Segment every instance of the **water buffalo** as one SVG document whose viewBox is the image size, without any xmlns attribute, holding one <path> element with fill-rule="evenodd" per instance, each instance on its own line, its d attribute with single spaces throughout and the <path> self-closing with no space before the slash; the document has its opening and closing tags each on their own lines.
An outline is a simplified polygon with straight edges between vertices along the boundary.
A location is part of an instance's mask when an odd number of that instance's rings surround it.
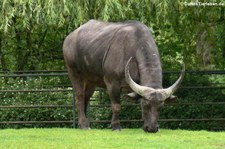
<svg viewBox="0 0 225 149">
<path fill-rule="evenodd" d="M 89 129 L 89 121 L 86 115 L 87 108 L 90 99 L 96 87 L 106 87 L 108 91 L 111 101 L 111 105 L 113 113 L 111 124 L 113 130 L 121 130 L 119 116 L 121 110 L 120 99 L 121 88 L 132 89 L 132 93 L 128 94 L 129 96 L 138 97 L 140 98 L 142 110 L 142 117 L 144 122 L 143 129 L 147 132 L 158 132 L 158 122 L 160 110 L 163 106 L 166 99 L 172 99 L 173 94 L 180 84 L 184 76 L 184 68 L 179 78 L 171 87 L 164 89 L 162 87 L 162 71 L 159 53 L 150 31 L 148 27 L 140 22 L 136 21 L 130 21 L 119 23 L 110 23 L 94 20 L 89 21 L 72 32 L 65 38 L 63 46 L 63 52 L 68 71 L 69 77 L 76 92 L 76 101 L 79 117 L 79 127 L 82 129 Z"/>
</svg>

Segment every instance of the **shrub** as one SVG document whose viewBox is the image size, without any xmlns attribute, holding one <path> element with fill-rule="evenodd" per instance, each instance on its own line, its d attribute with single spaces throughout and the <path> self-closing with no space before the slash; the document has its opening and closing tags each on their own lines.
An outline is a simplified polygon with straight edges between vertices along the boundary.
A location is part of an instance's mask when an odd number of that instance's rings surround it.
<svg viewBox="0 0 225 149">
<path fill-rule="evenodd" d="M 218 75 L 199 75 L 187 74 L 181 88 L 175 93 L 179 98 L 179 103 L 182 105 L 172 104 L 168 104 L 161 112 L 160 119 L 201 119 L 205 118 L 209 119 L 216 118 L 225 118 L 225 109 L 223 104 L 203 104 L 206 102 L 223 102 L 224 94 L 224 89 L 214 89 L 210 87 L 216 86 L 217 87 L 222 85 L 221 82 L 225 82 L 224 76 Z M 0 110 L 0 121 L 73 121 L 72 103 L 73 95 L 71 91 L 65 92 L 55 92 L 1 92 L 0 97 L 0 106 L 43 105 L 69 105 L 69 107 L 61 108 L 49 108 L 45 107 L 39 108 L 5 108 Z M 63 89 L 67 89 L 71 90 L 70 83 L 67 77 L 27 77 L 23 78 L 18 77 L 14 78 L 0 79 L 0 90 L 33 90 L 48 89 L 52 90 Z M 88 111 L 88 116 L 91 121 L 106 120 L 111 120 L 112 114 L 109 97 L 106 91 L 101 89 L 97 89 L 91 99 L 91 102 Z M 202 129 L 213 130 L 225 130 L 223 123 L 224 121 L 177 121 L 173 122 L 159 122 L 162 128 L 178 129 L 176 128 L 185 129 L 194 129 L 198 130 Z M 141 119 L 141 106 L 128 104 L 126 100 L 122 99 L 121 102 L 122 103 L 121 120 L 137 120 Z M 58 123 L 54 124 L 36 124 L 0 125 L 0 128 L 7 128 L 36 127 L 72 127 L 72 123 Z M 138 128 L 142 126 L 142 122 L 121 122 L 123 128 Z M 177 75 L 172 75 L 166 74 L 164 78 L 165 86 L 169 86 L 177 79 Z M 110 127 L 110 122 L 102 123 L 98 123 L 94 122 L 90 124 L 92 128 L 106 128 Z M 193 103 L 195 102 L 200 103 L 196 105 L 188 105 L 184 103 Z M 76 122 L 78 119 L 76 114 L 76 116 Z M 200 85 L 203 88 L 199 88 Z"/>
<path fill-rule="evenodd" d="M 62 83 L 60 78 L 58 77 L 45 78 L 41 77 L 35 78 L 22 78 L 16 77 L 18 78 L 8 78 L 0 81 L 1 87 L 0 85 L 1 90 L 30 90 L 27 92 L 2 92 L 0 96 L 0 105 L 5 106 L 23 106 L 30 105 L 28 106 L 41 105 L 72 105 L 72 92 L 55 92 L 51 91 L 47 92 L 32 92 L 31 90 L 35 91 L 36 90 L 44 89 L 48 90 L 49 89 L 53 90 L 62 89 L 72 89 L 68 88 L 57 87 Z M 72 120 L 72 108 L 68 109 L 69 108 L 8 108 L 0 110 L 0 121 L 51 121 L 68 120 Z M 1 125 L 0 128 L 10 127 L 14 127 L 18 128 L 26 126 L 27 127 L 50 127 L 50 124 L 39 124 L 35 125 L 27 124 L 22 125 Z M 54 126 L 65 126 L 70 127 L 70 125 L 62 124 L 58 124 Z"/>
</svg>

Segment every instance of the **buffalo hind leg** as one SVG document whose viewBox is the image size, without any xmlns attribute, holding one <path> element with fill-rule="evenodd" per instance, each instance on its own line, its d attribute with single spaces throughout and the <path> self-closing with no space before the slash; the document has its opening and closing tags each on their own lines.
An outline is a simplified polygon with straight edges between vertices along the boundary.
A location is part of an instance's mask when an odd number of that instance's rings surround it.
<svg viewBox="0 0 225 149">
<path fill-rule="evenodd" d="M 68 68 L 68 71 L 69 77 L 71 81 L 76 94 L 76 106 L 78 111 L 78 115 L 79 121 L 78 119 L 78 124 L 81 129 L 90 129 L 89 125 L 89 121 L 86 116 L 86 111 L 87 103 L 85 97 L 85 84 L 84 80 L 77 75 L 76 74 L 73 70 L 73 69 Z"/>
<path fill-rule="evenodd" d="M 87 112 L 90 101 L 90 99 L 94 92 L 95 88 L 92 84 L 90 84 L 86 83 L 85 86 L 85 114 L 87 117 Z"/>
<path fill-rule="evenodd" d="M 89 121 L 87 117 L 86 116 L 86 112 L 88 103 L 87 102 L 85 96 L 86 96 L 85 94 L 84 81 L 77 81 L 75 83 L 77 84 L 75 86 L 76 90 L 76 104 L 78 111 L 78 118 L 79 116 L 78 124 L 81 129 L 90 129 Z"/>
<path fill-rule="evenodd" d="M 79 85 L 81 86 L 78 88 L 82 87 L 82 90 L 80 94 L 77 92 L 78 96 L 77 94 L 77 105 L 79 116 L 79 127 L 82 129 L 90 129 L 90 123 L 87 117 L 87 112 L 90 100 L 90 98 L 92 95 L 94 91 L 94 87 L 92 85 L 88 84 L 87 83 L 83 81 L 83 83 Z"/>
<path fill-rule="evenodd" d="M 109 81 L 106 79 L 105 78 L 106 87 L 107 85 L 107 90 L 108 90 L 111 101 L 111 105 L 113 114 L 112 113 L 112 118 L 111 122 L 112 130 L 115 130 L 120 131 L 121 129 L 119 117 L 121 109 L 120 100 L 120 87 L 119 83 L 116 83 L 116 81 Z"/>
</svg>

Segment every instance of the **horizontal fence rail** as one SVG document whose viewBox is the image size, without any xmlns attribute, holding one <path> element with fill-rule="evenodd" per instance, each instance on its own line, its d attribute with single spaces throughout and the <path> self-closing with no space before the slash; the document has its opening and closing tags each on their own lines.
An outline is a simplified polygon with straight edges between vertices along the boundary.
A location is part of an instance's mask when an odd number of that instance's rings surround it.
<svg viewBox="0 0 225 149">
<path fill-rule="evenodd" d="M 0 92 L 5 93 L 30 93 L 35 92 L 33 93 L 42 92 L 71 92 L 74 90 L 70 89 L 34 89 L 32 90 L 0 90 Z"/>
<path fill-rule="evenodd" d="M 57 74 L 55 73 L 64 74 L 62 75 L 67 74 L 67 70 L 33 70 L 31 71 L 0 71 L 0 74 L 33 74 L 31 73 L 41 74 L 48 73 L 46 74 L 53 73 Z M 203 74 L 207 75 L 216 74 L 225 74 L 225 70 L 201 70 L 203 71 L 195 70 L 186 70 L 185 73 L 188 74 L 188 73 L 193 74 Z M 180 71 L 172 71 L 166 70 L 162 72 L 165 74 L 174 74 L 182 72 Z"/>
<path fill-rule="evenodd" d="M 54 108 L 60 108 L 73 109 L 73 120 L 58 120 L 50 121 L 52 120 L 26 121 L 16 121 L 8 120 L 0 121 L 0 124 L 10 125 L 23 124 L 63 124 L 61 123 L 69 124 L 73 124 L 73 128 L 77 122 L 77 118 L 75 106 L 75 102 L 74 99 L 71 105 L 66 104 L 60 105 L 20 105 L 20 103 L 17 105 L 0 105 L 0 112 L 4 113 L 4 110 L 25 109 L 33 109 Z M 63 70 L 47 71 L 37 70 L 39 71 L 27 71 L 5 72 L 0 72 L 0 79 L 16 78 L 20 78 L 45 77 L 67 77 L 67 71 Z M 60 87 L 54 87 L 49 89 L 45 88 L 35 89 L 0 89 L 0 95 L 5 93 L 10 94 L 16 94 L 20 93 L 25 94 L 31 93 L 33 94 L 40 93 L 45 93 L 50 94 L 56 92 L 68 93 L 73 94 L 73 90 L 70 86 L 66 85 L 60 85 Z M 190 118 L 170 119 L 172 118 L 164 119 L 160 119 L 159 122 L 198 122 L 198 121 L 202 122 L 206 121 L 207 122 L 214 121 L 216 122 L 225 121 L 224 117 L 219 118 Z M 204 105 L 219 106 L 225 106 L 225 99 L 224 102 L 187 102 L 171 103 L 166 105 L 166 107 L 173 106 L 200 106 Z M 187 89 L 185 90 L 194 89 L 192 90 L 199 89 L 203 90 L 206 89 L 225 90 L 225 82 L 218 82 L 220 83 L 215 83 L 210 86 L 181 86 L 180 89 Z M 186 74 L 193 75 L 225 75 L 225 69 L 220 71 L 186 71 Z M 100 104 L 94 105 L 90 104 L 89 108 L 111 108 L 110 104 Z M 110 123 L 112 120 L 95 120 L 91 118 L 90 123 Z M 126 120 L 122 119 L 121 121 L 122 123 L 137 122 L 142 122 L 142 119 L 134 119 Z M 172 74 L 179 75 L 180 71 L 164 71 L 164 75 Z M 140 106 L 139 102 L 138 104 L 122 104 L 122 106 Z M 65 89 L 64 86 L 68 86 Z M 4 98 L 2 96 L 0 100 Z M 99 89 L 103 92 L 104 90 Z"/>
<path fill-rule="evenodd" d="M 18 105 L 2 106 L 0 104 L 0 108 L 3 109 L 7 109 L 24 108 L 72 108 L 72 105 Z M 194 102 L 190 103 L 169 103 L 165 106 L 174 106 L 187 105 L 185 106 L 194 105 L 198 105 L 196 106 L 205 105 L 219 105 L 224 106 L 225 104 L 225 102 Z M 105 105 L 107 104 L 100 104 L 98 105 L 91 105 L 88 107 L 92 108 L 111 107 L 111 105 L 109 104 Z M 128 106 L 140 106 L 140 104 L 126 104 L 127 107 Z M 121 104 L 121 106 L 124 106 L 125 104 Z"/>
<path fill-rule="evenodd" d="M 0 124 L 54 124 L 67 123 L 72 124 L 74 121 L 73 120 L 69 121 L 12 121 L 0 122 Z M 203 118 L 205 119 L 159 119 L 159 122 L 195 122 L 200 121 L 204 122 L 217 121 L 225 121 L 225 118 L 215 118 L 209 119 Z M 111 123 L 111 120 L 90 120 L 91 123 Z M 134 122 L 142 122 L 144 121 L 140 119 L 136 120 L 138 119 L 134 120 L 121 120 L 119 121 L 123 123 L 127 122 L 125 123 Z M 75 121 L 76 122 L 74 123 L 78 123 L 78 121 Z"/>
</svg>

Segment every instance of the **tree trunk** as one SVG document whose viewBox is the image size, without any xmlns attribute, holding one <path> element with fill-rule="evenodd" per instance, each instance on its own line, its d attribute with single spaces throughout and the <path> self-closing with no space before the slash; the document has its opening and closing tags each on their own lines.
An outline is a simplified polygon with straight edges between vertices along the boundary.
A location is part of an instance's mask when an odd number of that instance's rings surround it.
<svg viewBox="0 0 225 149">
<path fill-rule="evenodd" d="M 8 70 L 7 67 L 4 53 L 2 47 L 3 49 L 2 41 L 3 43 L 3 35 L 4 34 L 0 33 L 0 62 L 2 71 L 7 71 Z"/>
<path fill-rule="evenodd" d="M 23 48 L 26 46 L 23 47 L 22 36 L 21 36 L 23 32 L 19 31 L 16 26 L 17 25 L 17 21 L 16 17 L 17 16 L 13 17 L 13 21 L 14 27 L 16 38 L 16 58 L 17 62 L 16 63 L 17 65 L 16 70 L 19 71 L 23 71 L 27 62 L 29 53 L 30 53 L 29 48 L 27 49 Z M 31 38 L 30 34 L 28 35 L 26 35 L 26 39 L 27 45 L 31 46 L 30 45 L 30 38 Z"/>
</svg>

